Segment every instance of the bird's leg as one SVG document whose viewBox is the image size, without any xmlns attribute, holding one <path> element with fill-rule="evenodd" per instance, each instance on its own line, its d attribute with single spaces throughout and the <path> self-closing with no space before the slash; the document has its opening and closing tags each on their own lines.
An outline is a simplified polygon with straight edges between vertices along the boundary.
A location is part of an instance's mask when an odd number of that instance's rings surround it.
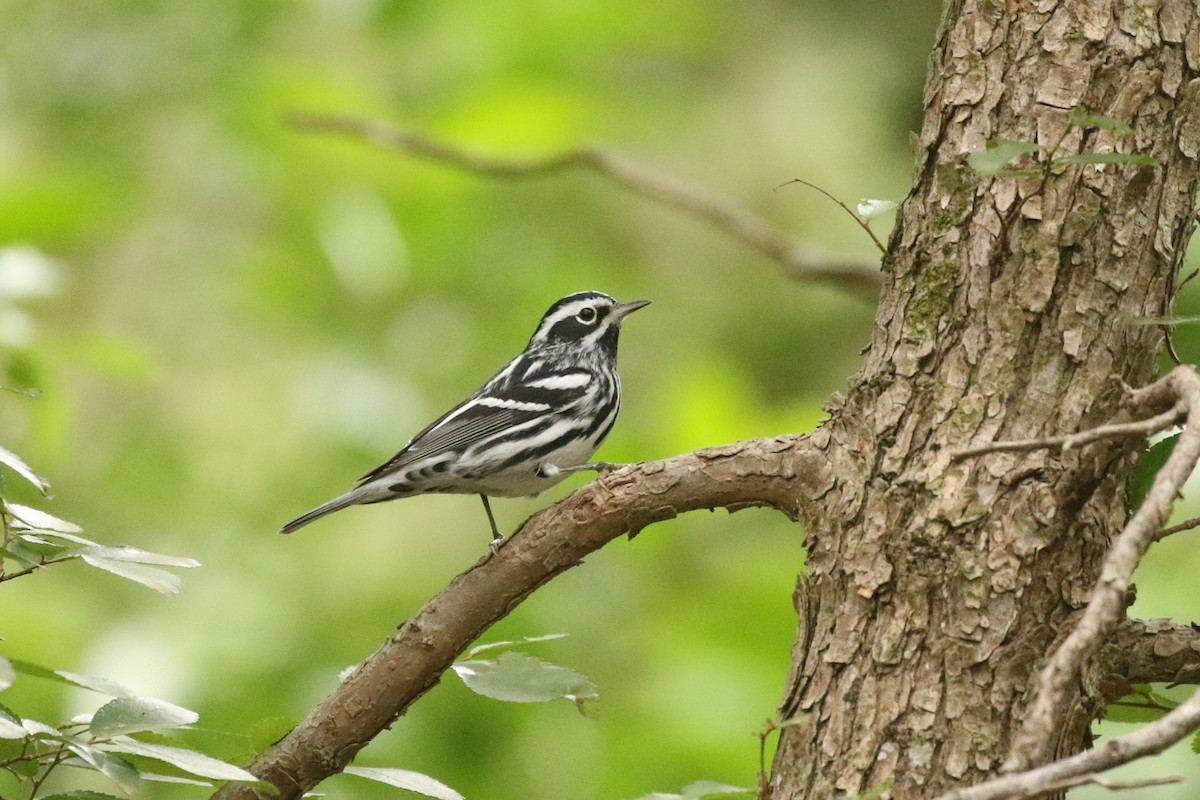
<svg viewBox="0 0 1200 800">
<path fill-rule="evenodd" d="M 543 477 L 553 477 L 583 471 L 594 471 L 601 475 L 614 470 L 627 466 L 627 464 L 599 461 L 566 467 L 560 467 L 550 464 L 543 464 L 538 470 Z"/>
<path fill-rule="evenodd" d="M 491 529 L 492 535 L 490 546 L 493 552 L 497 552 L 499 542 L 503 540 L 503 536 L 499 532 L 490 505 L 489 500 L 486 494 L 480 493 L 479 496 L 481 499 L 487 515 Z"/>
</svg>

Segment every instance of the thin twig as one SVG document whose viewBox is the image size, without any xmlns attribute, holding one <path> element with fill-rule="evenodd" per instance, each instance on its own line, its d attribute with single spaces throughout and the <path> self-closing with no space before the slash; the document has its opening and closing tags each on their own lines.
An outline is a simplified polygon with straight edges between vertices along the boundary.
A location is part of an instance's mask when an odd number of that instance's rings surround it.
<svg viewBox="0 0 1200 800">
<path fill-rule="evenodd" d="M 50 565 L 67 561 L 79 557 L 73 554 L 66 556 L 49 559 L 44 559 L 35 564 L 15 572 L 0 572 L 0 583 L 4 582 L 28 575 Z"/>
<path fill-rule="evenodd" d="M 739 203 L 653 169 L 621 155 L 596 147 L 578 148 L 534 159 L 504 159 L 480 155 L 388 124 L 338 115 L 307 113 L 293 113 L 287 122 L 297 129 L 346 136 L 478 174 L 509 178 L 535 177 L 575 168 L 591 170 L 638 194 L 702 220 L 778 262 L 788 276 L 796 280 L 826 282 L 872 301 L 877 300 L 881 281 L 878 266 L 852 260 L 834 259 L 817 255 Z"/>
<path fill-rule="evenodd" d="M 794 178 L 778 187 L 786 186 L 792 183 L 799 183 L 817 191 L 832 201 L 844 210 L 868 235 L 882 254 L 886 255 L 887 249 L 880 241 L 870 227 L 868 222 L 855 213 L 841 200 L 823 188 L 804 179 Z"/>
<path fill-rule="evenodd" d="M 934 800 L 1004 800 L 1008 798 L 1028 798 L 1058 789 L 1089 783 L 1098 783 L 1097 774 L 1125 763 L 1162 752 L 1200 726 L 1200 691 L 1177 708 L 1160 718 L 1127 735 L 1111 739 L 1094 748 L 1034 769 L 1000 776 L 973 786 L 956 789 L 939 796 Z"/>
<path fill-rule="evenodd" d="M 1187 424 L 1139 508 L 1112 543 L 1089 601 L 1078 622 L 1052 654 L 1038 676 L 1038 688 L 1012 744 L 1006 767 L 1013 771 L 1028 770 L 1047 760 L 1055 733 L 1056 710 L 1067 706 L 1078 693 L 1078 680 L 1085 663 L 1120 623 L 1132 574 L 1169 515 L 1182 486 L 1200 459 L 1200 376 L 1192 367 L 1179 367 L 1157 382 L 1132 393 L 1129 404 L 1134 408 L 1171 403 L 1169 410 L 1142 422 L 1144 434 L 1152 421 L 1164 426 L 1178 420 L 1179 411 L 1186 410 Z M 1200 726 L 1200 691 L 1168 715 L 1143 731 L 1169 719 L 1178 720 L 1185 708 L 1190 710 L 1185 718 L 1191 727 L 1170 729 L 1176 738 L 1154 742 L 1163 749 Z M 1112 748 L 1111 742 L 1093 752 L 1106 752 Z M 1103 767 L 1125 762 L 1121 759 Z M 1105 426 L 1111 431 L 1119 426 Z"/>
<path fill-rule="evenodd" d="M 1171 535 L 1193 529 L 1200 526 L 1200 517 L 1194 517 L 1185 521 L 1159 531 L 1155 536 L 1154 541 L 1159 541 Z"/>
<path fill-rule="evenodd" d="M 1167 411 L 1144 420 L 1125 423 L 1112 423 L 1077 433 L 1062 436 L 992 442 L 957 450 L 950 454 L 951 461 L 956 461 L 989 453 L 1059 448 L 1064 452 L 1102 439 L 1119 438 L 1137 435 L 1148 436 L 1178 424 L 1184 415 L 1184 409 L 1177 405 Z"/>
</svg>

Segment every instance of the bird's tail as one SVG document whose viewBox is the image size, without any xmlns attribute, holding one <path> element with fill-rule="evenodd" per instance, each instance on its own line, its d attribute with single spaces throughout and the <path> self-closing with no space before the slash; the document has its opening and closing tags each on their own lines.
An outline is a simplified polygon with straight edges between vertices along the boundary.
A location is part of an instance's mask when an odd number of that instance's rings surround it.
<svg viewBox="0 0 1200 800">
<path fill-rule="evenodd" d="M 356 489 L 333 499 L 309 511 L 284 525 L 280 532 L 284 534 L 290 533 L 304 526 L 317 519 L 363 501 L 363 495 L 360 490 Z"/>
</svg>

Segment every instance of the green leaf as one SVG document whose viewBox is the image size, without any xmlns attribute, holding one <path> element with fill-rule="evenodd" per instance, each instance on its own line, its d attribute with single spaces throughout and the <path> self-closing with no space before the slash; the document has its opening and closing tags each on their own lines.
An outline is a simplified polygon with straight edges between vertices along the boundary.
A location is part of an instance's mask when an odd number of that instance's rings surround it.
<svg viewBox="0 0 1200 800">
<path fill-rule="evenodd" d="M 15 537 L 4 547 L 0 547 L 0 556 L 15 561 L 23 567 L 36 567 L 40 565 L 40 556 L 19 539 Z"/>
<path fill-rule="evenodd" d="M 68 749 L 81 759 L 83 763 L 100 772 L 114 782 L 126 795 L 131 795 L 138 789 L 140 782 L 140 774 L 137 768 L 128 761 L 120 757 L 78 742 L 67 744 Z"/>
<path fill-rule="evenodd" d="M 1172 326 L 1188 324 L 1192 324 L 1200 322 L 1200 315 L 1183 315 L 1185 316 L 1162 317 L 1153 317 L 1137 318 L 1132 321 L 1136 325 L 1161 325 Z"/>
<path fill-rule="evenodd" d="M 1069 122 L 1073 125 L 1079 127 L 1104 129 L 1127 135 L 1131 135 L 1135 133 L 1134 129 L 1127 124 L 1112 117 L 1091 112 L 1081 106 L 1077 106 L 1070 111 Z"/>
<path fill-rule="evenodd" d="M 150 731 L 184 727 L 198 721 L 199 715 L 192 711 L 158 699 L 119 697 L 104 705 L 95 712 L 88 727 L 92 735 L 99 738 L 108 738 L 116 735 L 142 731 Z"/>
<path fill-rule="evenodd" d="M 164 745 L 145 743 L 123 736 L 111 742 L 101 745 L 96 745 L 97 749 L 145 757 L 167 763 L 193 775 L 220 780 L 229 780 L 262 783 L 256 776 L 242 768 L 188 749 Z"/>
<path fill-rule="evenodd" d="M 866 791 L 849 800 L 877 800 L 892 787 L 894 781 L 890 779 L 879 782 Z"/>
<path fill-rule="evenodd" d="M 1041 147 L 1034 143 L 1000 139 L 988 140 L 985 150 L 973 153 L 968 156 L 968 164 L 977 172 L 983 175 L 994 175 L 998 173 L 1012 160 L 1022 155 L 1039 151 Z"/>
<path fill-rule="evenodd" d="M 0 463 L 4 464 L 31 483 L 45 496 L 51 486 L 48 481 L 34 472 L 20 457 L 0 445 Z"/>
<path fill-rule="evenodd" d="M 418 772 L 391 768 L 375 768 L 350 766 L 342 770 L 347 774 L 358 776 L 441 800 L 465 800 L 460 793 L 431 777 Z"/>
<path fill-rule="evenodd" d="M 467 660 L 455 663 L 452 668 L 472 691 L 491 698 L 511 702 L 546 702 L 563 697 L 574 700 L 592 700 L 598 697 L 596 687 L 584 676 L 574 671 L 519 652 L 509 652 L 491 660 Z"/>
<path fill-rule="evenodd" d="M 1156 721 L 1164 716 L 1167 711 L 1142 705 L 1124 705 L 1110 704 L 1107 708 L 1104 717 L 1106 721 L 1125 723 L 1144 723 Z M 1143 699 L 1136 695 L 1130 695 L 1129 700 L 1133 703 L 1137 703 Z"/>
<path fill-rule="evenodd" d="M 1181 434 L 1175 434 L 1157 441 L 1145 450 L 1134 465 L 1129 477 L 1126 500 L 1127 511 L 1132 514 L 1141 506 L 1152 485 L 1155 478 L 1170 456 Z"/>
<path fill-rule="evenodd" d="M 82 527 L 58 518 L 44 511 L 19 504 L 6 502 L 5 507 L 8 513 L 27 528 L 75 534 L 82 532 Z"/>
<path fill-rule="evenodd" d="M 136 697 L 133 692 L 120 684 L 108 679 L 90 676 L 64 671 L 53 670 L 33 663 L 17 659 L 11 659 L 10 663 L 17 672 L 28 676 L 41 678 L 91 690 L 114 697 Z"/>
<path fill-rule="evenodd" d="M 1200 754 L 1200 731 L 1197 731 L 1193 736 L 1191 743 L 1191 749 L 1194 754 Z"/>
<path fill-rule="evenodd" d="M 537 643 L 565 638 L 570 635 L 566 633 L 559 633 L 536 636 L 524 637 L 520 640 L 514 641 L 501 641 L 479 645 L 471 649 L 467 655 L 471 657 L 483 652 L 494 649 L 510 647 L 528 643 Z"/>
<path fill-rule="evenodd" d="M 122 800 L 114 795 L 88 790 L 76 790 L 62 793 L 57 793 L 50 795 L 42 796 L 37 800 Z"/>
<path fill-rule="evenodd" d="M 0 656 L 0 691 L 9 688 L 16 679 L 16 671 L 10 662 L 2 656 Z"/>
<path fill-rule="evenodd" d="M 1077 154 L 1055 158 L 1055 163 L 1060 164 L 1131 164 L 1141 166 L 1154 166 L 1159 163 L 1158 159 L 1152 155 L 1142 154 L 1085 152 Z"/>
</svg>

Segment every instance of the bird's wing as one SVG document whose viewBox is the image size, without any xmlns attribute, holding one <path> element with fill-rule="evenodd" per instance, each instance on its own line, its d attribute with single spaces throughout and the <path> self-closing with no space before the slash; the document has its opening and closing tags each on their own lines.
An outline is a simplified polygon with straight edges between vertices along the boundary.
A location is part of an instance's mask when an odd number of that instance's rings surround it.
<svg viewBox="0 0 1200 800">
<path fill-rule="evenodd" d="M 553 371 L 539 370 L 518 372 L 519 378 L 499 385 L 490 382 L 479 392 L 444 414 L 416 435 L 405 447 L 389 460 L 360 478 L 360 486 L 421 459 L 437 456 L 452 451 L 465 449 L 499 432 L 544 416 L 564 412 L 586 395 L 595 376 L 584 370 Z"/>
</svg>

